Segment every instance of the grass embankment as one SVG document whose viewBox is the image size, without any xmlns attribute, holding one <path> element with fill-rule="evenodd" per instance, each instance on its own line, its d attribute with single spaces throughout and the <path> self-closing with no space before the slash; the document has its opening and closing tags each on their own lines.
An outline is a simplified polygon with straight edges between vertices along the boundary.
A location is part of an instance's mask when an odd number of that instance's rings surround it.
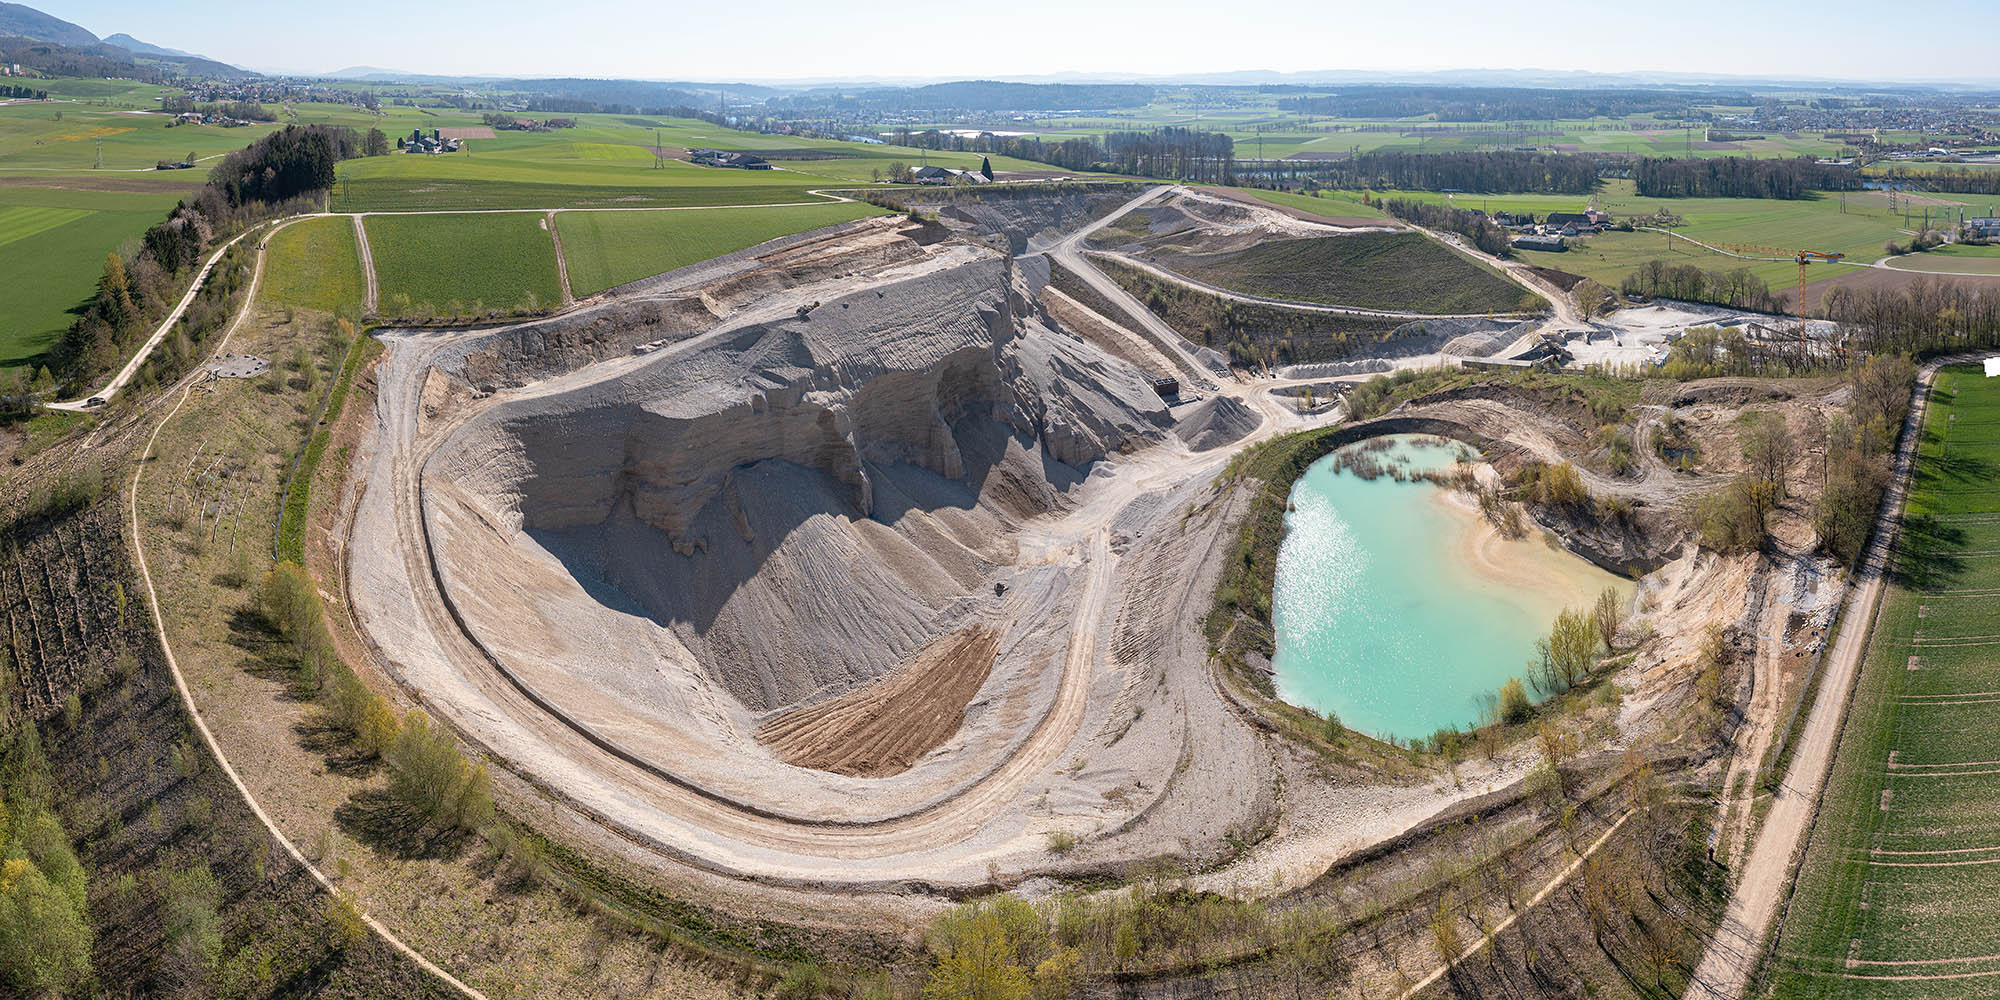
<svg viewBox="0 0 2000 1000">
<path fill-rule="evenodd" d="M 1988 693 L 2000 685 L 2000 660 L 1992 655 L 1991 637 L 2000 630 L 2000 476 L 2000 386 L 1970 365 L 1941 371 L 1926 416 L 1901 539 L 1812 837 L 1766 976 L 1777 995 L 1809 997 L 2000 996 L 2000 864 L 2000 819 L 1991 810 L 1991 763 L 2000 756 L 2000 705 Z"/>
<path fill-rule="evenodd" d="M 380 288 L 380 312 L 385 316 L 479 315 L 494 312 L 530 311 L 558 304 L 562 299 L 552 240 L 543 216 L 525 213 L 370 216 L 365 221 Z"/>
<path fill-rule="evenodd" d="M 1380 207 L 1378 199 L 1359 191 L 1343 190 L 1321 190 L 1311 194 L 1251 188 L 1232 189 L 1232 194 L 1244 195 L 1269 204 L 1298 211 L 1325 220 L 1388 219 L 1386 212 Z"/>
<path fill-rule="evenodd" d="M 834 203 L 810 206 L 649 212 L 563 212 L 556 215 L 574 295 L 582 296 L 750 247 L 777 238 L 885 212 L 865 203 Z"/>
<path fill-rule="evenodd" d="M 1378 345 L 1407 320 L 1306 311 L 1255 303 L 1235 302 L 1109 259 L 1099 258 L 1092 262 L 1190 341 L 1228 353 L 1233 365 L 1244 367 L 1340 360 L 1367 346 Z"/>
<path fill-rule="evenodd" d="M 1159 265 L 1209 284 L 1250 295 L 1318 304 L 1442 314 L 1485 312 L 1522 312 L 1547 307 L 1540 297 L 1493 271 L 1421 234 L 1364 232 L 1351 235 L 1265 242 L 1243 251 L 1221 254 L 1155 254 Z"/>
<path fill-rule="evenodd" d="M 304 539 L 313 478 L 331 438 L 333 426 L 339 421 L 356 373 L 367 360 L 382 353 L 381 343 L 365 333 L 352 335 L 339 372 L 330 389 L 324 409 L 293 470 L 285 490 L 281 518 L 276 537 L 275 551 L 277 560 L 305 565 Z"/>
<path fill-rule="evenodd" d="M 360 306 L 366 292 L 352 220 L 342 217 L 306 219 L 286 227 L 269 238 L 265 276 L 260 293 L 265 300 L 278 304 L 333 313 Z"/>
</svg>

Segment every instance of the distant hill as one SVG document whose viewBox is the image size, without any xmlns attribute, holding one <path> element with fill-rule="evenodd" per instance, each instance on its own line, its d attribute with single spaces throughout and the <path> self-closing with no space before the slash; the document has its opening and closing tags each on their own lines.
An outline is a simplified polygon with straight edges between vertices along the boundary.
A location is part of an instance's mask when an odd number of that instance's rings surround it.
<svg viewBox="0 0 2000 1000">
<path fill-rule="evenodd" d="M 86 29 L 25 5 L 0 2 L 0 38 L 19 38 L 45 45 L 15 60 L 40 71 L 56 75 L 110 77 L 117 76 L 156 82 L 162 70 L 169 75 L 238 80 L 257 77 L 258 74 L 193 54 L 144 42 L 121 32 L 101 41 Z"/>
<path fill-rule="evenodd" d="M 178 57 L 200 59 L 206 59 L 206 57 L 180 50 L 155 45 L 141 41 L 125 33 L 119 33 L 105 37 L 102 41 L 107 44 L 122 48 L 135 54 L 168 57 Z"/>
<path fill-rule="evenodd" d="M 99 40 L 93 33 L 77 25 L 24 5 L 0 2 L 0 36 L 13 36 L 77 47 L 96 45 Z"/>
</svg>

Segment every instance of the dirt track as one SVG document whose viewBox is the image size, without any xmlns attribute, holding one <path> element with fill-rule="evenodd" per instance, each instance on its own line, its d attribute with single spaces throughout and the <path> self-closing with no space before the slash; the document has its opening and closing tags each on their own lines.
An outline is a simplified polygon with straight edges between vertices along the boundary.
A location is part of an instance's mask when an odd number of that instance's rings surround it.
<svg viewBox="0 0 2000 1000">
<path fill-rule="evenodd" d="M 1919 388 L 1899 439 L 1891 484 L 1882 501 L 1874 531 L 1843 608 L 1839 635 L 1828 653 L 1818 695 L 1797 740 L 1794 757 L 1746 861 L 1735 874 L 1737 882 L 1722 921 L 1694 973 L 1685 995 L 1692 1000 L 1709 997 L 1742 998 L 1764 955 L 1764 941 L 1781 904 L 1788 898 L 1793 865 L 1811 830 L 1886 579 L 1888 560 L 1897 536 L 1932 380 L 1939 368 L 1959 358 L 1926 363 L 1919 376 Z"/>
</svg>

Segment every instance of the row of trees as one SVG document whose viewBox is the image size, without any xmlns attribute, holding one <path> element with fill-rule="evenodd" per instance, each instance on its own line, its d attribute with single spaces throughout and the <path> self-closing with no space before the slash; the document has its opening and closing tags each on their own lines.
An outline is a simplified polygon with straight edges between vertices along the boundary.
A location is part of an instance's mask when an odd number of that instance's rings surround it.
<svg viewBox="0 0 2000 1000">
<path fill-rule="evenodd" d="M 359 155 L 364 147 L 358 134 L 346 127 L 290 125 L 222 158 L 200 190 L 181 201 L 164 220 L 147 230 L 137 248 L 108 255 L 96 294 L 54 347 L 49 361 L 55 376 L 71 393 L 78 392 L 136 345 L 171 308 L 190 268 L 195 268 L 217 240 L 266 218 L 318 208 L 321 194 L 332 186 L 337 161 Z"/>
<path fill-rule="evenodd" d="M 895 144 L 930 149 L 973 152 L 1032 160 L 1068 169 L 1116 172 L 1134 175 L 1227 184 L 1235 180 L 1234 140 L 1226 134 L 1167 126 L 1147 132 L 1114 132 L 1101 137 L 1082 137 L 1053 142 L 1032 136 L 1004 136 L 985 133 L 969 136 L 932 130 L 919 132 L 897 131 L 891 141 Z"/>
<path fill-rule="evenodd" d="M 1345 160 L 1319 160 L 1285 164 L 1292 173 L 1303 173 L 1322 186 L 1351 189 L 1457 190 L 1477 192 L 1588 194 L 1600 187 L 1600 160 L 1582 155 L 1516 151 L 1427 153 L 1386 150 L 1362 153 Z"/>
<path fill-rule="evenodd" d="M 1364 86 L 1345 88 L 1335 95 L 1283 98 L 1276 102 L 1281 110 L 1341 118 L 1407 118 L 1434 114 L 1438 122 L 1511 122 L 1624 116 L 1652 112 L 1677 112 L 1687 109 L 1695 98 L 1688 93 L 1664 90 L 1596 90 L 1531 88 L 1426 86 Z M 1697 99 L 1704 104 L 1721 98 L 1704 94 Z M 1746 104 L 1752 101 L 1747 95 L 1736 95 Z"/>
<path fill-rule="evenodd" d="M 1402 199 L 1389 199 L 1383 203 L 1383 208 L 1396 218 L 1415 223 L 1424 227 L 1452 232 L 1465 237 L 1480 250 L 1495 256 L 1507 256 L 1511 254 L 1509 234 L 1484 214 L 1439 204 Z"/>
<path fill-rule="evenodd" d="M 1783 297 L 1772 292 L 1764 280 L 1745 268 L 1711 272 L 1691 264 L 1676 265 L 1653 259 L 1625 276 L 1620 285 L 1621 293 L 1628 296 L 1661 297 L 1763 312 L 1783 312 L 1785 307 Z"/>
<path fill-rule="evenodd" d="M 1860 190 L 1863 179 L 1853 168 L 1820 164 L 1814 158 L 1772 159 L 1729 157 L 1701 159 L 1645 157 L 1631 169 L 1637 195 L 1644 197 L 1729 197 L 1797 200 L 1807 198 L 1814 190 Z"/>
<path fill-rule="evenodd" d="M 328 629 L 318 591 L 308 571 L 293 562 L 280 562 L 268 572 L 259 590 L 259 604 L 276 631 L 290 643 L 295 658 L 297 686 L 320 701 L 323 720 L 366 753 L 380 759 L 389 777 L 389 795 L 399 808 L 404 836 L 430 838 L 480 830 L 493 815 L 489 778 L 484 768 L 465 759 L 448 731 L 417 710 L 399 717 L 391 704 L 369 689 L 339 657 Z"/>
<path fill-rule="evenodd" d="M 1895 189 L 1916 191 L 2000 195 L 2000 171 L 1953 166 L 1918 171 L 1901 168 L 1889 168 L 1881 178 Z"/>
<path fill-rule="evenodd" d="M 36 90 L 25 86 L 11 85 L 0 85 L 0 99 L 46 100 L 49 96 L 46 90 Z"/>
</svg>

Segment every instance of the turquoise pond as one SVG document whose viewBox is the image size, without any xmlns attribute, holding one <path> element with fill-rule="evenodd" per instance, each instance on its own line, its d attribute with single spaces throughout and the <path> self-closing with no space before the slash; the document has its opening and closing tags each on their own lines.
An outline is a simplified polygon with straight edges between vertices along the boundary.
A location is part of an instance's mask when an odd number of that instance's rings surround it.
<svg viewBox="0 0 2000 1000">
<path fill-rule="evenodd" d="M 1463 728 L 1480 722 L 1484 704 L 1510 676 L 1526 676 L 1526 664 L 1561 608 L 1586 605 L 1607 585 L 1629 594 L 1629 584 L 1533 534 L 1522 540 L 1504 540 L 1485 525 L 1469 502 L 1428 481 L 1399 481 L 1387 475 L 1368 480 L 1337 466 L 1337 458 L 1363 446 L 1356 445 L 1316 462 L 1294 485 L 1275 583 L 1276 683 L 1280 696 L 1293 704 L 1337 713 L 1344 725 L 1359 732 L 1408 740 L 1448 726 Z M 1412 471 L 1440 471 L 1477 453 L 1463 444 L 1433 437 L 1400 436 L 1365 457 Z"/>
</svg>

